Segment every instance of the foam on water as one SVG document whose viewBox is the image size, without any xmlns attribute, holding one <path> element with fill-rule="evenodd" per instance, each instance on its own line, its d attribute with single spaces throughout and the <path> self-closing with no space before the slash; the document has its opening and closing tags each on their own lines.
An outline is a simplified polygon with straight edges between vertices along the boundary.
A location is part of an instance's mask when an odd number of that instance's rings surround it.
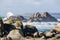
<svg viewBox="0 0 60 40">
<path fill-rule="evenodd" d="M 23 22 L 23 25 L 27 25 L 26 24 L 37 26 L 35 27 L 39 30 L 37 31 L 44 31 L 42 32 L 46 31 L 51 30 L 54 26 L 58 24 L 58 22 Z"/>
</svg>

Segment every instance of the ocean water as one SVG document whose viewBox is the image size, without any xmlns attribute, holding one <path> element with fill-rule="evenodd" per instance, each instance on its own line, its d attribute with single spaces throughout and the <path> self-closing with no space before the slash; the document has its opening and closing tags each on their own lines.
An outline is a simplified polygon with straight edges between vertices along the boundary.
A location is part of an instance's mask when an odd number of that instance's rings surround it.
<svg viewBox="0 0 60 40">
<path fill-rule="evenodd" d="M 48 31 L 52 29 L 53 29 L 54 26 L 58 24 L 58 22 L 23 22 L 24 27 L 26 24 L 33 25 L 37 28 L 40 33 L 40 31 L 44 32 Z M 60 15 L 51 15 L 57 19 L 60 19 Z M 28 19 L 30 16 L 23 16 Z M 3 17 L 2 17 L 3 19 L 5 18 Z"/>
<path fill-rule="evenodd" d="M 43 32 L 48 31 L 52 29 L 53 29 L 54 26 L 58 24 L 58 22 L 23 22 L 24 27 L 26 24 L 35 26 L 38 30 L 39 32 L 42 31 Z"/>
<path fill-rule="evenodd" d="M 60 14 L 56 14 L 58 15 L 50 15 L 52 16 L 56 18 L 56 19 L 60 19 Z M 31 16 L 24 16 L 24 18 L 28 18 L 27 19 Z"/>
<path fill-rule="evenodd" d="M 36 26 L 37 30 L 38 28 L 39 33 L 40 31 L 45 32 L 50 30 L 54 28 L 56 24 L 57 26 L 58 22 L 30 22 L 24 23 L 23 21 L 24 26 L 25 25 L 27 24 Z M 60 21 L 60 15 L 58 14 L 56 15 L 55 13 L 54 15 L 50 15 L 56 18 L 58 20 L 59 19 Z M 23 16 L 28 19 L 30 16 Z"/>
</svg>

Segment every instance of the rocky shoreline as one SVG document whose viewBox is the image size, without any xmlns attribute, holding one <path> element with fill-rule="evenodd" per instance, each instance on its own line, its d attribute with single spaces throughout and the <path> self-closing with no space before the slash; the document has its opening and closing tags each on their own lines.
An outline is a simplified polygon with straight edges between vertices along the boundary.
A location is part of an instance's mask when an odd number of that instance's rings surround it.
<svg viewBox="0 0 60 40">
<path fill-rule="evenodd" d="M 33 14 L 33 16 L 31 16 L 28 20 L 22 16 L 11 16 L 6 20 L 3 22 L 1 17 L 0 19 L 0 39 L 3 40 L 60 40 L 60 23 L 54 26 L 55 27 L 51 30 L 46 32 L 38 32 L 37 28 L 35 26 L 27 24 L 24 26 L 22 22 L 24 21 L 25 22 L 29 22 L 27 21 L 32 22 L 38 22 L 36 21 L 41 22 L 45 22 L 43 21 L 48 22 L 57 22 L 57 19 L 56 19 L 49 14 L 50 13 L 45 12 L 41 14 L 37 13 Z"/>
</svg>

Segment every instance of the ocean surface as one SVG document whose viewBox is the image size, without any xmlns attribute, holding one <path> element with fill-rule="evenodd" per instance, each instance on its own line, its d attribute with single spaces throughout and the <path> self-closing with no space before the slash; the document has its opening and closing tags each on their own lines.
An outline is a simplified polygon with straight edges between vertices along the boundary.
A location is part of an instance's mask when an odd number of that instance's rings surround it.
<svg viewBox="0 0 60 40">
<path fill-rule="evenodd" d="M 40 31 L 45 32 L 50 30 L 53 29 L 54 26 L 58 24 L 58 22 L 29 22 L 25 23 L 23 22 L 24 25 L 28 24 L 36 26 L 37 30 L 38 28 L 39 33 Z M 56 14 L 52 15 L 50 15 L 56 18 L 58 20 L 60 20 L 60 14 L 54 15 Z M 25 18 L 29 18 L 31 16 L 24 16 Z"/>
<path fill-rule="evenodd" d="M 26 24 L 37 26 L 35 27 L 38 29 L 39 33 L 40 31 L 45 32 L 50 30 L 53 29 L 54 26 L 58 24 L 58 22 L 23 22 L 24 27 Z M 51 15 L 54 17 L 58 20 L 59 18 L 60 20 L 60 15 Z M 23 16 L 28 19 L 30 16 Z M 2 17 L 3 19 L 5 18 L 3 17 Z"/>
</svg>

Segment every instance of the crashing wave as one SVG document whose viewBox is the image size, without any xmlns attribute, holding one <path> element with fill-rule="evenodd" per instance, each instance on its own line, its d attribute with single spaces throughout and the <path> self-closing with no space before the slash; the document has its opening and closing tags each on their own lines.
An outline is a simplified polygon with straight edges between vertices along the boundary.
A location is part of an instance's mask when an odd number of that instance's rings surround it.
<svg viewBox="0 0 60 40">
<path fill-rule="evenodd" d="M 23 25 L 29 24 L 27 25 L 32 25 L 37 26 L 35 27 L 39 30 L 37 31 L 44 31 L 42 32 L 46 31 L 51 30 L 54 26 L 58 24 L 58 22 L 23 22 Z"/>
<path fill-rule="evenodd" d="M 11 12 L 8 12 L 6 16 L 7 17 L 3 19 L 3 21 L 7 20 L 10 16 L 14 16 L 15 15 Z"/>
</svg>

